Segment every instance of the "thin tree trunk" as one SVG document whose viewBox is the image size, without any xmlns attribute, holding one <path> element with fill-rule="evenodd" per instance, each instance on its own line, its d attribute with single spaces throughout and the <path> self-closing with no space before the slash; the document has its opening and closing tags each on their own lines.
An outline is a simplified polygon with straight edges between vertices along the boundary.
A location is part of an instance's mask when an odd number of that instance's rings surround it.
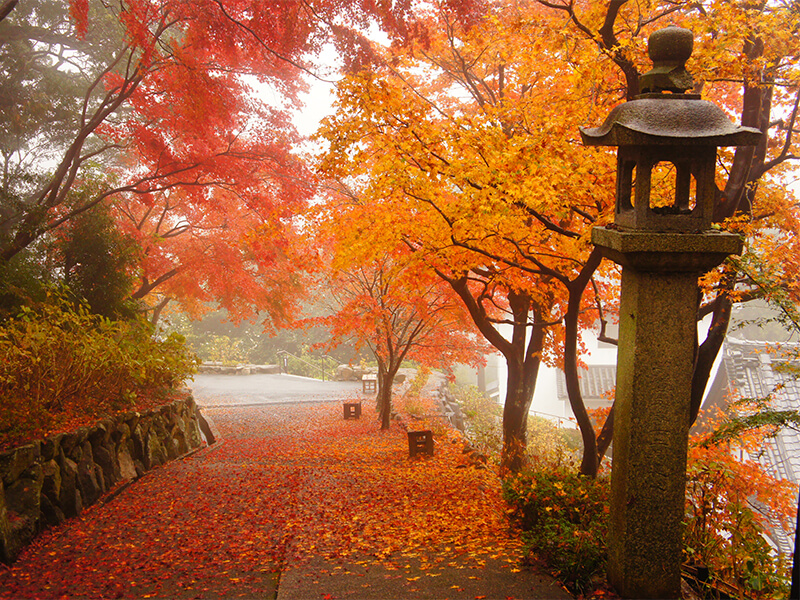
<svg viewBox="0 0 800 600">
<path fill-rule="evenodd" d="M 597 437 L 597 461 L 598 471 L 607 450 L 613 441 L 614 407 L 613 403 L 611 409 L 600 432 Z"/>
<path fill-rule="evenodd" d="M 399 368 L 399 361 L 397 365 L 387 365 L 385 361 L 379 358 L 378 361 L 378 375 L 376 405 L 378 412 L 382 430 L 388 430 L 390 426 L 392 407 L 392 385 L 397 372 Z"/>
<path fill-rule="evenodd" d="M 392 383 L 393 377 L 389 372 L 379 373 L 378 405 L 379 417 L 381 424 L 381 429 L 386 430 L 390 428 L 392 392 Z"/>
<path fill-rule="evenodd" d="M 542 322 L 542 313 L 540 308 L 532 304 L 529 296 L 513 294 L 509 295 L 509 302 L 514 318 L 515 324 L 512 339 L 511 352 L 505 355 L 508 369 L 506 398 L 504 403 L 503 428 L 504 439 L 501 457 L 501 472 L 515 473 L 521 471 L 525 465 L 525 455 L 527 447 L 527 428 L 528 416 L 538 376 L 545 339 L 546 328 Z M 533 313 L 533 326 L 528 340 L 528 319 L 531 312 Z"/>
<path fill-rule="evenodd" d="M 157 305 L 153 307 L 153 313 L 151 319 L 151 325 L 156 325 L 157 324 L 161 314 L 171 300 L 171 297 L 164 297 Z"/>
<path fill-rule="evenodd" d="M 601 251 L 595 247 L 577 278 L 567 285 L 569 294 L 568 305 L 564 321 L 565 325 L 565 362 L 564 367 L 566 384 L 570 406 L 578 424 L 583 443 L 583 455 L 580 470 L 582 474 L 593 478 L 597 475 L 599 464 L 597 443 L 593 426 L 580 391 L 578 364 L 577 360 L 578 352 L 579 320 L 583 293 L 593 274 L 599 265 L 602 259 Z"/>
</svg>

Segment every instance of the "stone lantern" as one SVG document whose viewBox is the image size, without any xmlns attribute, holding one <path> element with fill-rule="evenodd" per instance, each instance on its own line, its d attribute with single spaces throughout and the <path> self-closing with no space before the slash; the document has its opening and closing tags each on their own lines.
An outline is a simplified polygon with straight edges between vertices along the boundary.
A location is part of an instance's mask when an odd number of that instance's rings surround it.
<svg viewBox="0 0 800 600">
<path fill-rule="evenodd" d="M 580 129 L 584 145 L 619 147 L 618 155 L 615 224 L 625 229 L 650 231 L 701 232 L 710 229 L 714 207 L 715 187 L 714 178 L 717 146 L 756 145 L 761 132 L 755 129 L 735 126 L 720 108 L 696 94 L 684 93 L 694 85 L 684 65 L 692 53 L 693 38 L 689 30 L 671 26 L 653 33 L 649 40 L 649 55 L 655 67 L 640 79 L 641 95 L 614 108 L 602 125 L 593 129 Z M 664 190 L 653 189 L 654 170 L 659 166 L 672 173 L 672 184 L 667 183 Z M 671 196 L 655 196 L 657 191 L 672 191 Z"/>
<path fill-rule="evenodd" d="M 740 253 L 742 244 L 738 236 L 711 229 L 716 189 L 714 179 L 717 146 L 757 145 L 761 134 L 758 130 L 735 126 L 720 108 L 687 91 L 694 85 L 684 66 L 692 51 L 692 32 L 671 26 L 651 34 L 648 51 L 655 67 L 640 79 L 641 96 L 616 107 L 600 127 L 580 130 L 585 145 L 618 146 L 616 203 L 614 226 L 593 228 L 592 240 L 608 257 L 622 266 L 619 345 L 617 367 L 608 570 L 610 583 L 626 598 L 679 598 L 686 462 L 695 343 L 699 276 L 719 265 L 728 255 Z"/>
</svg>

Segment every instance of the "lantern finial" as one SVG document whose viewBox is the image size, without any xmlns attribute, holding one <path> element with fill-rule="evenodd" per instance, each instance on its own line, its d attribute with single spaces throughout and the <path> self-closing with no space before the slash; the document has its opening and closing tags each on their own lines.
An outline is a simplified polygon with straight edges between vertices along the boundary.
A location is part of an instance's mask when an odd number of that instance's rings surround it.
<svg viewBox="0 0 800 600">
<path fill-rule="evenodd" d="M 640 93 L 656 93 L 669 92 L 681 94 L 694 87 L 693 78 L 684 65 L 692 54 L 693 44 L 693 35 L 690 30 L 674 26 L 669 26 L 651 34 L 648 40 L 648 53 L 653 63 L 653 68 L 647 73 L 640 77 Z"/>
</svg>

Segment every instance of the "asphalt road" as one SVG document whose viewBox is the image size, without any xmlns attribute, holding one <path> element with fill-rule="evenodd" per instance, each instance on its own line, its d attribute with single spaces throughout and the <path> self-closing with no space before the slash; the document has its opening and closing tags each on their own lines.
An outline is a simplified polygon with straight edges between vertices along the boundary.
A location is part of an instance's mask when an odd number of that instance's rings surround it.
<svg viewBox="0 0 800 600">
<path fill-rule="evenodd" d="M 206 407 L 248 406 L 279 403 L 318 402 L 337 400 L 349 397 L 361 397 L 361 382 L 324 381 L 285 374 L 224 375 L 206 374 L 196 374 L 193 381 L 187 382 L 199 406 Z"/>
</svg>

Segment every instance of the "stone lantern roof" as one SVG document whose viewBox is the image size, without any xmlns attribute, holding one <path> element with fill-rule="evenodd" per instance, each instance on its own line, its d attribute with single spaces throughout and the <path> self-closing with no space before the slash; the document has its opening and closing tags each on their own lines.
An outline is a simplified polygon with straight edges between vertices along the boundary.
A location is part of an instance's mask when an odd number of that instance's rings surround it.
<svg viewBox="0 0 800 600">
<path fill-rule="evenodd" d="M 694 94 L 684 93 L 693 86 L 693 79 L 684 66 L 692 52 L 693 40 L 691 31 L 679 27 L 671 26 L 655 32 L 649 37 L 648 50 L 654 68 L 640 78 L 640 86 L 644 93 L 614 108 L 602 125 L 596 128 L 580 128 L 584 145 L 601 146 L 702 145 L 719 147 L 728 146 L 757 145 L 761 133 L 758 129 L 734 125 L 722 109 Z"/>
<path fill-rule="evenodd" d="M 758 129 L 734 125 L 718 106 L 693 94 L 668 94 L 654 93 L 639 96 L 614 108 L 601 126 L 594 128 L 581 128 L 580 132 L 585 146 L 700 145 L 720 147 L 729 146 L 756 145 L 761 135 Z"/>
</svg>

